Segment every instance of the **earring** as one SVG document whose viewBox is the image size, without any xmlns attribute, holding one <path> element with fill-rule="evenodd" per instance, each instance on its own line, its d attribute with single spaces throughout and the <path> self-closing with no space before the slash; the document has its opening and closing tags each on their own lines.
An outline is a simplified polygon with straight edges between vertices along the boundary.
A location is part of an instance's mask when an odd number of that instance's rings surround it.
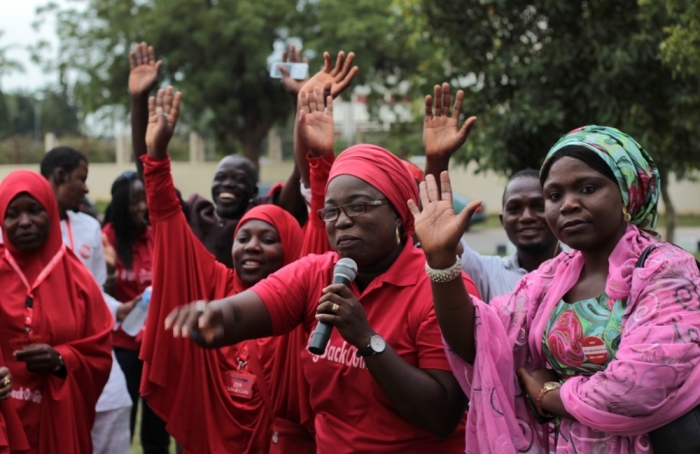
<svg viewBox="0 0 700 454">
<path fill-rule="evenodd" d="M 622 212 L 623 210 L 623 216 L 624 220 L 626 223 L 630 223 L 631 221 L 631 216 L 626 207 L 623 207 Z"/>
<path fill-rule="evenodd" d="M 396 230 L 396 237 L 397 245 L 400 245 L 401 243 L 401 237 L 399 228 L 397 225 Z"/>
</svg>

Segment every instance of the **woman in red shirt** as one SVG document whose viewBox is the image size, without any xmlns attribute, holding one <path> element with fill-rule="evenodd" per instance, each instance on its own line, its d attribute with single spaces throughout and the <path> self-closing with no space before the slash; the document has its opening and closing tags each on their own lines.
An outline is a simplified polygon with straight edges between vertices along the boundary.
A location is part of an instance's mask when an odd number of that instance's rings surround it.
<svg viewBox="0 0 700 454">
<path fill-rule="evenodd" d="M 418 197 L 415 181 L 398 158 L 386 150 L 370 145 L 357 145 L 343 152 L 333 164 L 326 189 L 325 208 L 320 211 L 333 252 L 305 257 L 271 275 L 243 293 L 205 305 L 193 304 L 174 310 L 165 323 L 176 337 L 194 335 L 195 342 L 208 348 L 238 343 L 242 340 L 287 333 L 301 324 L 309 333 L 318 320 L 335 326 L 323 355 L 302 354 L 302 367 L 310 389 L 310 404 L 315 413 L 316 442 L 319 452 L 350 453 L 358 452 L 419 453 L 429 452 L 464 453 L 463 418 L 466 399 L 450 371 L 432 306 L 430 281 L 424 270 L 425 259 L 421 251 L 413 246 L 413 219 L 406 202 Z M 301 125 L 320 132 L 306 137 L 309 148 L 326 147 L 318 154 L 327 155 L 333 146 L 332 100 L 329 96 L 327 112 L 323 102 L 308 103 L 305 115 L 314 115 Z M 331 285 L 334 265 L 341 257 L 355 260 L 358 268 L 358 276 L 349 287 L 339 284 Z M 470 279 L 458 270 L 472 293 L 478 294 Z"/>
<path fill-rule="evenodd" d="M 289 336 L 278 336 L 246 341 L 216 350 L 203 350 L 190 343 L 174 339 L 164 331 L 164 319 L 171 310 L 194 299 L 217 299 L 243 291 L 299 257 L 303 237 L 298 223 L 291 214 L 274 205 L 264 205 L 253 208 L 242 217 L 234 233 L 233 256 L 234 270 L 217 262 L 193 233 L 185 218 L 175 192 L 167 153 L 155 154 L 150 146 L 149 155 L 142 157 L 150 213 L 155 235 L 153 292 L 142 353 L 145 363 L 142 394 L 154 410 L 168 422 L 168 430 L 188 453 L 267 453 L 271 446 L 279 441 L 280 434 L 272 435 L 276 420 L 287 427 L 302 420 L 296 391 L 285 385 L 298 373 L 298 355 L 278 354 L 288 351 Z M 316 452 L 312 442 L 311 450 L 306 446 L 286 446 L 287 452 L 304 453 Z M 158 125 L 154 111 L 149 125 L 149 145 Z M 171 112 L 172 125 L 159 131 L 164 134 L 174 126 L 176 114 Z M 302 441 L 306 431 L 302 428 L 299 433 Z"/>
<path fill-rule="evenodd" d="M 0 215 L 4 247 L 0 248 L 0 287 L 3 293 L 0 303 L 0 358 L 9 369 L 12 377 L 12 389 L 9 400 L 0 403 L 0 410 L 8 427 L 9 446 L 12 452 L 47 453 L 67 452 L 81 454 L 92 453 L 90 430 L 94 421 L 96 404 L 111 370 L 110 334 L 113 320 L 94 279 L 77 257 L 63 245 L 56 200 L 46 179 L 34 172 L 16 171 L 7 176 L 0 185 Z M 9 401 L 22 426 L 12 428 L 12 412 L 4 408 Z M 21 449 L 26 440 L 29 444 L 29 451 Z"/>
<path fill-rule="evenodd" d="M 138 174 L 132 171 L 127 171 L 120 175 L 114 182 L 111 189 L 112 201 L 105 214 L 103 238 L 106 243 L 106 250 L 115 250 L 113 263 L 107 263 L 110 276 L 104 288 L 123 305 L 117 310 L 117 323 L 113 335 L 113 344 L 116 357 L 125 375 L 128 391 L 133 402 L 130 425 L 131 436 L 133 436 L 139 400 L 139 388 L 144 363 L 138 358 L 141 347 L 141 334 L 132 336 L 124 332 L 120 324 L 133 308 L 146 288 L 151 285 L 153 264 L 153 250 L 154 244 L 153 231 L 148 222 L 145 188 Z M 170 440 L 163 421 L 147 406 L 143 404 L 141 422 L 141 440 L 145 454 L 167 452 Z"/>
</svg>

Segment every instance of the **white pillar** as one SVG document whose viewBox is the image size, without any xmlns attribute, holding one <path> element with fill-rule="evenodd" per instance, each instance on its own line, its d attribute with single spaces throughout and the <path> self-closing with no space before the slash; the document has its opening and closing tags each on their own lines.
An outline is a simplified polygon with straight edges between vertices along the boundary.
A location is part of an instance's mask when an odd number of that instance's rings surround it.
<svg viewBox="0 0 700 454">
<path fill-rule="evenodd" d="M 277 163 L 282 161 L 282 142 L 279 134 L 276 128 L 272 127 L 268 132 L 268 144 L 267 155 L 271 162 Z"/>
<path fill-rule="evenodd" d="M 116 163 L 124 165 L 132 161 L 132 155 L 130 147 L 130 135 L 123 133 L 115 136 L 116 152 Z"/>
<path fill-rule="evenodd" d="M 50 132 L 45 134 L 45 152 L 47 152 L 56 147 L 60 145 L 59 144 L 56 135 Z"/>
<path fill-rule="evenodd" d="M 196 132 L 192 131 L 189 135 L 189 147 L 190 163 L 205 162 L 204 143 L 203 138 Z"/>
</svg>

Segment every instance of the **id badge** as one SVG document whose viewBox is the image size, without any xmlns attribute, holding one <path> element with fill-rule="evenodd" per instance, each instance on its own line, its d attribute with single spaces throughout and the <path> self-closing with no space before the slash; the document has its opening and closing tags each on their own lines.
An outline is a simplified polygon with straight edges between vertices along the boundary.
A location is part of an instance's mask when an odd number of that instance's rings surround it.
<svg viewBox="0 0 700 454">
<path fill-rule="evenodd" d="M 41 337 L 34 334 L 30 333 L 26 335 L 19 336 L 10 340 L 10 344 L 14 352 L 22 351 L 23 350 L 32 344 L 41 343 Z"/>
<path fill-rule="evenodd" d="M 230 371 L 226 373 L 226 387 L 228 392 L 233 395 L 248 399 L 252 398 L 252 388 L 257 376 L 254 375 L 237 371 Z"/>
</svg>

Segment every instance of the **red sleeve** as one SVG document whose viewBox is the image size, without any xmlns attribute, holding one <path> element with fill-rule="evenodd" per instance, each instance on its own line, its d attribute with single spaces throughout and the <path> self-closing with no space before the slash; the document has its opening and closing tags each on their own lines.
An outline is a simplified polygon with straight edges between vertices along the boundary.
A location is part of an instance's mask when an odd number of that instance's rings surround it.
<svg viewBox="0 0 700 454">
<path fill-rule="evenodd" d="M 309 164 L 311 193 L 311 210 L 309 214 L 309 221 L 307 224 L 301 256 L 305 256 L 309 254 L 322 254 L 332 250 L 331 246 L 328 241 L 325 224 L 317 215 L 318 210 L 323 209 L 325 204 L 325 189 L 333 162 L 335 158 L 333 154 L 320 158 L 315 158 L 308 154 L 307 159 Z"/>
<path fill-rule="evenodd" d="M 326 254 L 322 256 L 314 255 L 305 257 L 282 268 L 251 288 L 262 300 L 270 313 L 274 335 L 286 334 L 302 323 L 305 323 L 306 330 L 310 331 L 310 326 L 314 318 L 316 305 L 309 303 L 320 297 L 320 292 L 317 296 L 313 294 L 316 290 L 320 291 L 320 286 L 314 284 L 318 282 L 331 282 L 323 263 L 328 262 L 332 268 L 332 254 Z"/>
<path fill-rule="evenodd" d="M 42 412 L 39 423 L 40 431 L 40 443 L 47 452 L 87 452 L 91 446 L 90 431 L 95 419 L 95 407 L 111 372 L 112 362 L 112 352 L 111 337 L 113 318 L 94 279 L 81 264 L 85 277 L 75 281 L 85 283 L 78 288 L 78 298 L 85 305 L 84 312 L 85 319 L 82 331 L 76 340 L 53 346 L 63 358 L 67 372 L 65 379 L 49 374 L 45 386 L 45 399 L 51 399 L 51 412 Z M 79 263 L 76 257 L 75 264 Z"/>
<path fill-rule="evenodd" d="M 164 320 L 174 308 L 200 299 L 209 300 L 222 298 L 232 293 L 233 281 L 233 271 L 218 263 L 191 231 L 177 197 L 170 170 L 170 159 L 158 160 L 145 156 L 141 158 L 144 165 L 144 175 L 150 218 L 153 224 L 154 236 L 152 294 L 140 357 L 144 362 L 141 389 L 141 393 L 156 413 L 168 422 L 170 427 L 174 422 L 172 418 L 188 416 L 187 412 L 174 412 L 175 408 L 195 404 L 191 402 L 178 402 L 174 397 L 182 394 L 183 387 L 198 386 L 202 383 L 191 383 L 192 377 L 203 378 L 202 374 L 185 374 L 184 369 L 194 366 L 184 363 L 184 358 L 194 355 L 205 356 L 205 351 L 197 347 L 189 340 L 175 339 L 172 334 L 164 329 Z"/>
</svg>

